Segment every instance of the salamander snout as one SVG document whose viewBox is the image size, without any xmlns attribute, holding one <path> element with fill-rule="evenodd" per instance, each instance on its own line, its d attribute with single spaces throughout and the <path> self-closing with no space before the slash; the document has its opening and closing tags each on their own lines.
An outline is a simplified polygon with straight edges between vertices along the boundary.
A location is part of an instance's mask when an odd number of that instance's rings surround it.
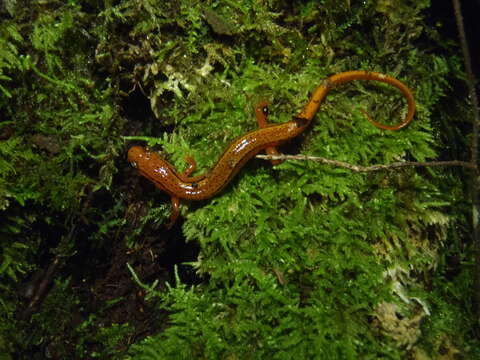
<svg viewBox="0 0 480 360">
<path fill-rule="evenodd" d="M 140 146 L 134 146 L 129 149 L 128 154 L 127 156 L 128 160 L 133 167 L 137 167 L 138 163 L 141 159 L 146 157 L 147 153 L 146 149 Z"/>
</svg>

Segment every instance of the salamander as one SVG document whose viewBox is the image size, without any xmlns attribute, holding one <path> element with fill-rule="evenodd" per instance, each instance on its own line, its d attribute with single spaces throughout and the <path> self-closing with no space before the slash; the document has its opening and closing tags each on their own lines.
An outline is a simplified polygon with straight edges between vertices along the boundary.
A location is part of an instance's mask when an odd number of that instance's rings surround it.
<svg viewBox="0 0 480 360">
<path fill-rule="evenodd" d="M 268 154 L 279 154 L 275 147 L 301 134 L 310 124 L 329 91 L 338 85 L 355 80 L 367 80 L 383 82 L 396 87 L 406 99 L 408 107 L 407 113 L 402 122 L 396 125 L 387 125 L 376 122 L 365 113 L 369 121 L 378 128 L 388 130 L 398 130 L 408 125 L 413 118 L 415 111 L 415 103 L 413 95 L 410 89 L 397 79 L 381 73 L 365 71 L 348 71 L 333 75 L 327 78 L 315 89 L 307 103 L 298 115 L 287 122 L 279 124 L 269 124 L 267 120 L 268 108 L 265 102 L 258 104 L 255 110 L 259 128 L 238 137 L 230 143 L 211 170 L 202 175 L 191 177 L 190 174 L 196 169 L 196 162 L 191 158 L 186 158 L 189 166 L 185 172 L 179 173 L 171 164 L 156 153 L 139 146 L 132 146 L 128 152 L 128 160 L 139 172 L 143 176 L 154 183 L 156 187 L 169 194 L 172 201 L 172 212 L 169 226 L 173 225 L 179 214 L 179 199 L 196 200 L 202 200 L 210 198 L 218 194 L 250 159 L 261 151 L 266 150 Z"/>
</svg>

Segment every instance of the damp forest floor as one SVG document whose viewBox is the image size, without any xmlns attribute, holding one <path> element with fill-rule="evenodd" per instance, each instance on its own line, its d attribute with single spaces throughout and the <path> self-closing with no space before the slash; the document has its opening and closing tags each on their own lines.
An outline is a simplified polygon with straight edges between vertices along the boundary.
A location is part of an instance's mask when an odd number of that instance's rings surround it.
<svg viewBox="0 0 480 360">
<path fill-rule="evenodd" d="M 361 166 L 399 162 L 470 161 L 472 117 L 451 2 L 422 0 L 322 1 L 247 0 L 233 1 L 83 0 L 6 0 L 0 3 L 0 359 L 417 359 L 480 359 L 480 324 L 473 305 L 475 265 L 471 218 L 471 170 L 463 166 L 407 167 L 360 173 L 337 165 L 341 162 Z M 233 139 L 257 128 L 254 107 L 265 100 L 269 105 L 268 122 L 283 123 L 293 119 L 307 102 L 310 94 L 329 75 L 352 70 L 378 71 L 397 78 L 412 90 L 418 108 L 411 124 L 400 131 L 386 131 L 373 127 L 364 114 L 387 126 L 398 123 L 406 113 L 406 102 L 396 89 L 373 81 L 354 81 L 331 89 L 308 130 L 280 148 L 281 153 L 331 159 L 331 164 L 292 159 L 275 166 L 259 158 L 248 161 L 219 195 L 203 201 L 182 203 L 180 218 L 170 230 L 165 227 L 171 212 L 170 199 L 126 161 L 130 146 L 145 146 L 167 158 L 180 173 L 187 168 L 186 155 L 194 158 L 198 165 L 195 175 L 206 174 Z M 466 21 L 476 13 L 471 4 L 463 4 Z M 479 56 L 471 58 L 477 71 Z"/>
</svg>

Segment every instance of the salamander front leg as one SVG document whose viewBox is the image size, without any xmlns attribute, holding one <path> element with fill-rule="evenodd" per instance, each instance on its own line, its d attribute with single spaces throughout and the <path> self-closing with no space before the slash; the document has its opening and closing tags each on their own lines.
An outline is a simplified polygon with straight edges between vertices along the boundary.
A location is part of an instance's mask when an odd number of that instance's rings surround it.
<svg viewBox="0 0 480 360">
<path fill-rule="evenodd" d="M 186 177 L 189 177 L 196 169 L 197 164 L 193 157 L 189 156 L 187 156 L 186 155 L 185 160 L 188 164 L 188 166 L 186 170 L 184 171 L 182 175 Z"/>
<path fill-rule="evenodd" d="M 205 175 L 200 175 L 192 177 L 189 176 L 196 170 L 196 161 L 190 156 L 186 156 L 185 159 L 188 165 L 186 169 L 183 173 L 179 173 L 178 175 L 182 181 L 187 182 L 197 182 L 205 178 Z"/>
<path fill-rule="evenodd" d="M 191 156 L 185 156 L 185 160 L 188 164 L 186 170 L 182 173 L 178 174 L 182 181 L 187 182 L 196 182 L 204 178 L 206 175 L 201 175 L 193 177 L 189 177 L 196 169 L 196 162 Z M 171 196 L 171 201 L 172 207 L 170 221 L 166 226 L 169 230 L 173 226 L 177 219 L 180 213 L 180 198 L 175 196 Z"/>
<path fill-rule="evenodd" d="M 264 101 L 261 101 L 255 108 L 255 113 L 257 122 L 260 128 L 264 128 L 270 126 L 268 122 L 268 102 Z M 265 152 L 269 155 L 275 156 L 282 155 L 277 151 L 276 147 L 271 146 L 273 147 L 269 147 L 265 148 Z M 273 164 L 271 165 L 277 165 L 284 161 L 280 160 L 271 160 L 269 161 Z"/>
<path fill-rule="evenodd" d="M 170 222 L 166 225 L 167 229 L 168 229 L 173 228 L 172 227 L 176 221 L 179 215 L 180 205 L 180 200 L 178 197 L 172 196 L 171 197 L 172 209 L 171 211 Z"/>
</svg>

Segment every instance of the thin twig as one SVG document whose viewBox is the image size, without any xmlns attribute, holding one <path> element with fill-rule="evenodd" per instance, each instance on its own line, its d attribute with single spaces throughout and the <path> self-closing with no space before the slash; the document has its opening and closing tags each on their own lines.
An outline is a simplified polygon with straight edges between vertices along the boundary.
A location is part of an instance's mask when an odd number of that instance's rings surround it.
<svg viewBox="0 0 480 360">
<path fill-rule="evenodd" d="M 472 163 L 477 164 L 478 158 L 478 141 L 480 117 L 479 112 L 479 105 L 475 90 L 475 79 L 472 68 L 470 54 L 466 38 L 460 3 L 460 0 L 453 0 L 453 6 L 461 44 L 467 77 L 467 83 L 469 91 L 469 95 L 472 102 L 472 107 L 474 118 L 472 129 L 471 158 Z M 475 274 L 473 292 L 474 290 L 474 308 L 476 315 L 477 332 L 480 332 L 480 237 L 479 214 L 480 205 L 479 190 L 480 183 L 478 169 L 472 172 L 471 192 L 472 200 L 472 214 L 473 238 L 475 253 Z"/>
<path fill-rule="evenodd" d="M 256 158 L 268 160 L 289 160 L 312 161 L 348 169 L 355 172 L 370 172 L 405 167 L 424 167 L 447 166 L 459 166 L 471 169 L 477 169 L 476 165 L 470 162 L 461 161 L 457 160 L 447 161 L 414 162 L 396 162 L 388 164 L 377 164 L 369 166 L 364 166 L 356 165 L 341 161 L 321 157 L 302 155 L 257 155 Z"/>
</svg>

